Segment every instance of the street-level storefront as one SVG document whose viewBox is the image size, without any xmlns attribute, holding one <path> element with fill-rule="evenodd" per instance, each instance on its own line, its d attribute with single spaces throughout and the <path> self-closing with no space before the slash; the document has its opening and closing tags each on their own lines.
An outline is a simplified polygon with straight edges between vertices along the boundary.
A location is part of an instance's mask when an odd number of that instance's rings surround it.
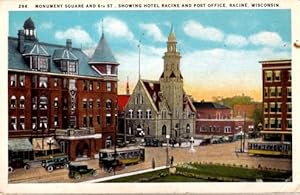
<svg viewBox="0 0 300 195">
<path fill-rule="evenodd" d="M 46 156 L 55 155 L 53 154 L 61 153 L 60 148 L 60 147 L 57 142 L 53 137 L 44 137 L 42 138 L 34 138 L 32 139 L 33 151 L 34 159 L 37 159 L 42 158 Z"/>
<path fill-rule="evenodd" d="M 8 143 L 9 158 L 21 158 L 27 160 L 32 160 L 33 158 L 33 151 L 32 153 L 33 147 L 28 138 L 9 138 Z"/>
</svg>

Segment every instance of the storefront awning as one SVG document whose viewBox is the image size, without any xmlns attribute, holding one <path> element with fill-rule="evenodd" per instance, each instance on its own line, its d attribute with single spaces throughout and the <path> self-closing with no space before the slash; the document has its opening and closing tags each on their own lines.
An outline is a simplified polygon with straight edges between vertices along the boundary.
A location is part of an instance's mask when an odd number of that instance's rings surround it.
<svg viewBox="0 0 300 195">
<path fill-rule="evenodd" d="M 53 150 L 61 148 L 59 146 L 59 145 L 56 140 L 50 137 L 46 137 L 44 138 L 33 138 L 32 145 L 33 143 L 33 150 L 36 151 L 40 151 L 51 150 L 49 149 Z"/>
<path fill-rule="evenodd" d="M 30 142 L 27 138 L 10 138 L 8 141 L 8 150 L 11 151 L 17 152 L 22 151 L 32 151 L 33 148 L 31 143 Z"/>
</svg>

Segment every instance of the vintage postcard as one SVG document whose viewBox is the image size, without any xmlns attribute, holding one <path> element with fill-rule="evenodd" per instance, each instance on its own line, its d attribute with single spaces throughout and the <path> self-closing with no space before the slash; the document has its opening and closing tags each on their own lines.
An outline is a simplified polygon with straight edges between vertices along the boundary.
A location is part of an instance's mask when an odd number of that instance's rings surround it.
<svg viewBox="0 0 300 195">
<path fill-rule="evenodd" d="M 5 194 L 16 193 L 98 193 L 102 194 L 119 193 L 230 193 L 298 192 L 299 184 L 297 131 L 298 103 L 292 100 L 298 93 L 297 74 L 299 70 L 300 22 L 297 16 L 300 9 L 300 1 L 267 0 L 263 1 L 218 1 L 214 0 L 172 1 L 135 0 L 125 1 L 25 1 L 4 1 L 0 2 L 2 30 L 1 34 L 1 76 L 3 80 L 1 87 L 2 110 L 1 135 L 2 144 L 1 151 L 1 192 Z"/>
</svg>

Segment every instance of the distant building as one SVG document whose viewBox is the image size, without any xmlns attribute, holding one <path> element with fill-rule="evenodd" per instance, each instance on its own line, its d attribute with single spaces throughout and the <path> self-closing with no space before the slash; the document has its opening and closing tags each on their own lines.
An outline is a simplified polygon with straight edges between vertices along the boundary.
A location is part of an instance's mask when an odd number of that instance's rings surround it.
<svg viewBox="0 0 300 195">
<path fill-rule="evenodd" d="M 233 118 L 245 118 L 243 117 L 249 118 L 253 118 L 253 113 L 254 115 L 255 110 L 260 109 L 262 109 L 262 104 L 260 103 L 252 103 L 250 104 L 235 104 L 233 107 Z"/>
<path fill-rule="evenodd" d="M 117 81 L 118 77 L 117 70 L 119 64 L 114 57 L 103 34 L 91 59 L 80 49 L 72 47 L 72 40 L 67 39 L 65 45 L 40 42 L 35 33 L 35 25 L 30 17 L 24 23 L 24 29 L 18 31 L 18 37 L 8 37 L 8 115 L 9 157 L 18 156 L 27 159 L 33 159 L 52 154 L 57 151 L 67 153 L 71 160 L 93 157 L 98 154 L 99 149 L 111 145 L 114 139 L 116 125 L 117 103 Z"/>
<path fill-rule="evenodd" d="M 263 128 L 262 133 L 264 140 L 277 141 L 287 141 L 292 142 L 292 92 L 291 81 L 292 83 L 291 74 L 291 60 L 270 60 L 268 61 L 261 61 L 262 66 L 263 90 L 263 109 L 264 115 Z"/>
<path fill-rule="evenodd" d="M 211 102 L 193 102 L 195 108 L 197 112 L 196 117 L 196 123 L 195 136 L 199 137 L 208 136 L 220 136 L 229 135 L 240 134 L 241 132 L 246 133 L 253 128 L 253 121 L 246 118 L 232 118 L 232 112 L 230 108 L 220 104 Z"/>
<path fill-rule="evenodd" d="M 167 50 L 163 58 L 164 60 L 164 69 L 159 81 L 154 81 L 139 79 L 131 95 L 125 108 L 125 125 L 126 135 L 144 136 L 150 136 L 162 139 L 166 139 L 166 135 L 170 135 L 171 139 L 188 138 L 194 135 L 195 123 L 195 109 L 189 96 L 185 92 L 183 88 L 183 78 L 180 69 L 180 54 L 175 47 L 177 43 L 175 33 L 172 26 L 172 28 L 168 37 L 167 46 Z"/>
</svg>

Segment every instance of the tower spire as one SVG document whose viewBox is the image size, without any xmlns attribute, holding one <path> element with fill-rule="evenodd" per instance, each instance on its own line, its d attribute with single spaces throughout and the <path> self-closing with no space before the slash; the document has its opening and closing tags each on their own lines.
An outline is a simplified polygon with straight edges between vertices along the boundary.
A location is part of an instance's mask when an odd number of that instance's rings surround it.
<svg viewBox="0 0 300 195">
<path fill-rule="evenodd" d="M 140 81 L 141 78 L 140 67 L 140 63 L 141 57 L 140 59 L 141 51 L 141 40 L 139 40 L 138 49 L 139 49 L 139 53 L 138 57 L 139 55 L 138 64 L 138 77 Z"/>
<path fill-rule="evenodd" d="M 102 30 L 102 35 L 104 35 L 104 19 L 102 17 L 102 22 L 101 26 Z"/>
<path fill-rule="evenodd" d="M 129 83 L 129 77 L 127 76 L 126 90 L 126 95 L 129 95 L 130 94 Z"/>
</svg>

